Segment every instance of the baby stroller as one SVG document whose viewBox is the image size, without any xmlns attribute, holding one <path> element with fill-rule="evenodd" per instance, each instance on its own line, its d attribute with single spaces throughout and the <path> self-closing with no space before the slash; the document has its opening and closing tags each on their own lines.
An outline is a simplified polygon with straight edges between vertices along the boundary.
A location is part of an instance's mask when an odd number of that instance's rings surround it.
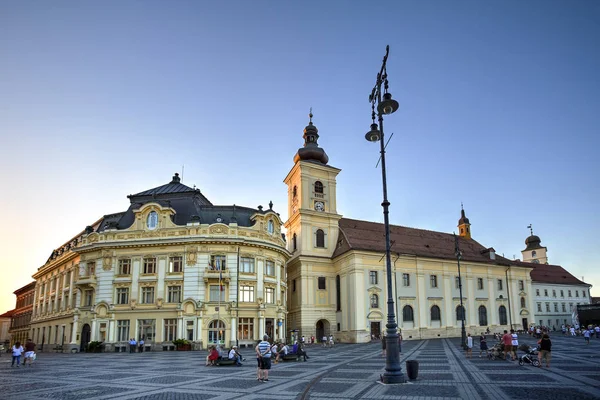
<svg viewBox="0 0 600 400">
<path fill-rule="evenodd" d="M 538 351 L 538 347 L 531 347 L 524 344 L 519 346 L 519 350 L 525 352 L 526 354 L 519 357 L 518 362 L 520 366 L 522 366 L 527 363 L 527 364 L 531 364 L 537 368 L 540 364 L 540 363 L 537 357 Z"/>
<path fill-rule="evenodd" d="M 502 343 L 498 343 L 493 346 L 493 347 L 489 349 L 488 355 L 488 359 L 493 360 L 497 359 L 501 359 L 503 358 L 503 354 L 504 346 Z"/>
</svg>

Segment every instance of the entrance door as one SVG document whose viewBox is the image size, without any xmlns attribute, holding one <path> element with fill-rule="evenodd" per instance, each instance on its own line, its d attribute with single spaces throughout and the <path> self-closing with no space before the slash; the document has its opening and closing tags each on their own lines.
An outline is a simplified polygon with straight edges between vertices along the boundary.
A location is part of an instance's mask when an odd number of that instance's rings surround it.
<svg viewBox="0 0 600 400">
<path fill-rule="evenodd" d="M 265 321 L 265 334 L 269 336 L 269 338 L 273 339 L 274 340 L 275 339 L 274 334 L 274 319 L 272 318 L 267 318 Z"/>
<path fill-rule="evenodd" d="M 523 329 L 526 330 L 528 329 L 528 319 L 526 318 L 522 318 Z"/>
<path fill-rule="evenodd" d="M 89 324 L 84 324 L 82 328 L 81 338 L 80 345 L 80 352 L 82 352 L 86 350 L 87 346 L 91 339 L 91 328 Z"/>
<path fill-rule="evenodd" d="M 381 330 L 380 323 L 379 321 L 375 322 L 371 322 L 370 324 L 371 328 L 371 339 L 376 339 L 376 340 L 380 339 Z"/>
</svg>

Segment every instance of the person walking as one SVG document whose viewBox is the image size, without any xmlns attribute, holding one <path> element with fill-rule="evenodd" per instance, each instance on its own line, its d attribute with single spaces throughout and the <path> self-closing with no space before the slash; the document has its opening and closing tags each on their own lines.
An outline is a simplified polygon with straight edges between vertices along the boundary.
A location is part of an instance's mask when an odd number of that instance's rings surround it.
<svg viewBox="0 0 600 400">
<path fill-rule="evenodd" d="M 382 357 L 386 357 L 386 339 L 385 335 L 382 335 L 381 337 L 382 353 Z"/>
<path fill-rule="evenodd" d="M 327 336 L 323 335 L 325 336 L 322 336 L 322 347 L 326 347 L 327 345 Z"/>
<path fill-rule="evenodd" d="M 333 335 L 330 335 L 329 338 L 329 347 L 332 348 L 334 347 L 334 339 Z"/>
<path fill-rule="evenodd" d="M 17 341 L 12 347 L 12 362 L 11 367 L 14 367 L 15 361 L 17 362 L 17 367 L 20 367 L 20 360 L 21 356 L 24 351 L 23 347 L 20 342 L 21 341 Z"/>
<path fill-rule="evenodd" d="M 473 339 L 470 334 L 471 333 L 468 333 L 466 345 L 466 358 L 472 358 L 472 351 L 473 343 Z"/>
<path fill-rule="evenodd" d="M 139 352 L 142 353 L 144 352 L 144 346 L 145 342 L 143 337 L 142 337 L 139 342 Z"/>
<path fill-rule="evenodd" d="M 24 368 L 28 359 L 29 359 L 29 366 L 31 367 L 32 364 L 34 359 L 35 353 L 35 349 L 36 345 L 31 339 L 27 339 L 25 346 L 25 351 L 23 364 Z"/>
<path fill-rule="evenodd" d="M 257 356 L 259 360 L 259 371 L 257 380 L 262 382 L 266 382 L 269 380 L 268 377 L 269 370 L 271 369 L 271 346 L 267 339 L 269 339 L 268 335 L 264 335 L 262 341 L 257 345 L 255 349 Z"/>
<path fill-rule="evenodd" d="M 483 331 L 480 337 L 480 352 L 479 357 L 481 358 L 483 351 L 487 355 L 488 352 L 487 339 Z"/>
<path fill-rule="evenodd" d="M 539 363 L 539 367 L 542 367 L 542 360 L 545 359 L 547 368 L 550 368 L 551 354 L 551 348 L 552 344 L 550 338 L 548 334 L 544 334 L 538 342 L 539 348 L 538 359 Z"/>
<path fill-rule="evenodd" d="M 589 345 L 590 343 L 590 337 L 591 333 L 589 329 L 587 328 L 585 328 L 585 331 L 583 333 L 584 339 L 586 343 L 586 345 Z"/>
</svg>

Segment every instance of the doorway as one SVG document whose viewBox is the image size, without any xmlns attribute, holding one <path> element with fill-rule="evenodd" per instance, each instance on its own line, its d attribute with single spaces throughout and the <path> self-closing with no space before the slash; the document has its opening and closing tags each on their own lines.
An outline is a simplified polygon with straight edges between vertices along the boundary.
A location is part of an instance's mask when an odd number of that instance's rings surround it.
<svg viewBox="0 0 600 400">
<path fill-rule="evenodd" d="M 381 326 L 379 321 L 375 322 L 371 321 L 370 323 L 371 329 L 371 339 L 374 340 L 378 340 L 380 339 L 381 331 Z"/>
<path fill-rule="evenodd" d="M 323 336 L 328 336 L 329 334 L 329 322 L 326 320 L 318 320 L 316 324 L 316 339 L 318 343 L 322 340 Z"/>
<path fill-rule="evenodd" d="M 80 347 L 80 352 L 82 352 L 86 351 L 88 343 L 90 342 L 91 338 L 91 328 L 89 324 L 84 324 L 82 328 L 81 338 Z"/>
<path fill-rule="evenodd" d="M 522 318 L 522 324 L 523 330 L 527 330 L 528 328 L 528 319 L 526 318 Z"/>
<path fill-rule="evenodd" d="M 265 323 L 265 334 L 269 336 L 269 338 L 273 339 L 274 340 L 275 339 L 274 334 L 274 319 L 272 318 L 266 318 Z"/>
</svg>

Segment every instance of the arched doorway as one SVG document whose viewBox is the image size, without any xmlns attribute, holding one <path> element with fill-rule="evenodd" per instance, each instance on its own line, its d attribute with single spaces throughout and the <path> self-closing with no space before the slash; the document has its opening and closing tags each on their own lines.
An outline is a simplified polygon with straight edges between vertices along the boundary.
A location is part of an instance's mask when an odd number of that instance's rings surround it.
<svg viewBox="0 0 600 400">
<path fill-rule="evenodd" d="M 224 322 L 219 320 L 214 320 L 209 323 L 208 330 L 208 343 L 213 344 L 218 344 L 225 345 L 225 337 L 226 327 Z"/>
<path fill-rule="evenodd" d="M 329 322 L 326 320 L 318 320 L 316 323 L 316 339 L 317 341 L 321 341 L 322 337 L 325 336 L 329 336 Z"/>
<path fill-rule="evenodd" d="M 86 350 L 87 346 L 91 339 L 91 328 L 89 324 L 84 324 L 82 328 L 80 346 L 80 352 L 82 352 Z"/>
</svg>

